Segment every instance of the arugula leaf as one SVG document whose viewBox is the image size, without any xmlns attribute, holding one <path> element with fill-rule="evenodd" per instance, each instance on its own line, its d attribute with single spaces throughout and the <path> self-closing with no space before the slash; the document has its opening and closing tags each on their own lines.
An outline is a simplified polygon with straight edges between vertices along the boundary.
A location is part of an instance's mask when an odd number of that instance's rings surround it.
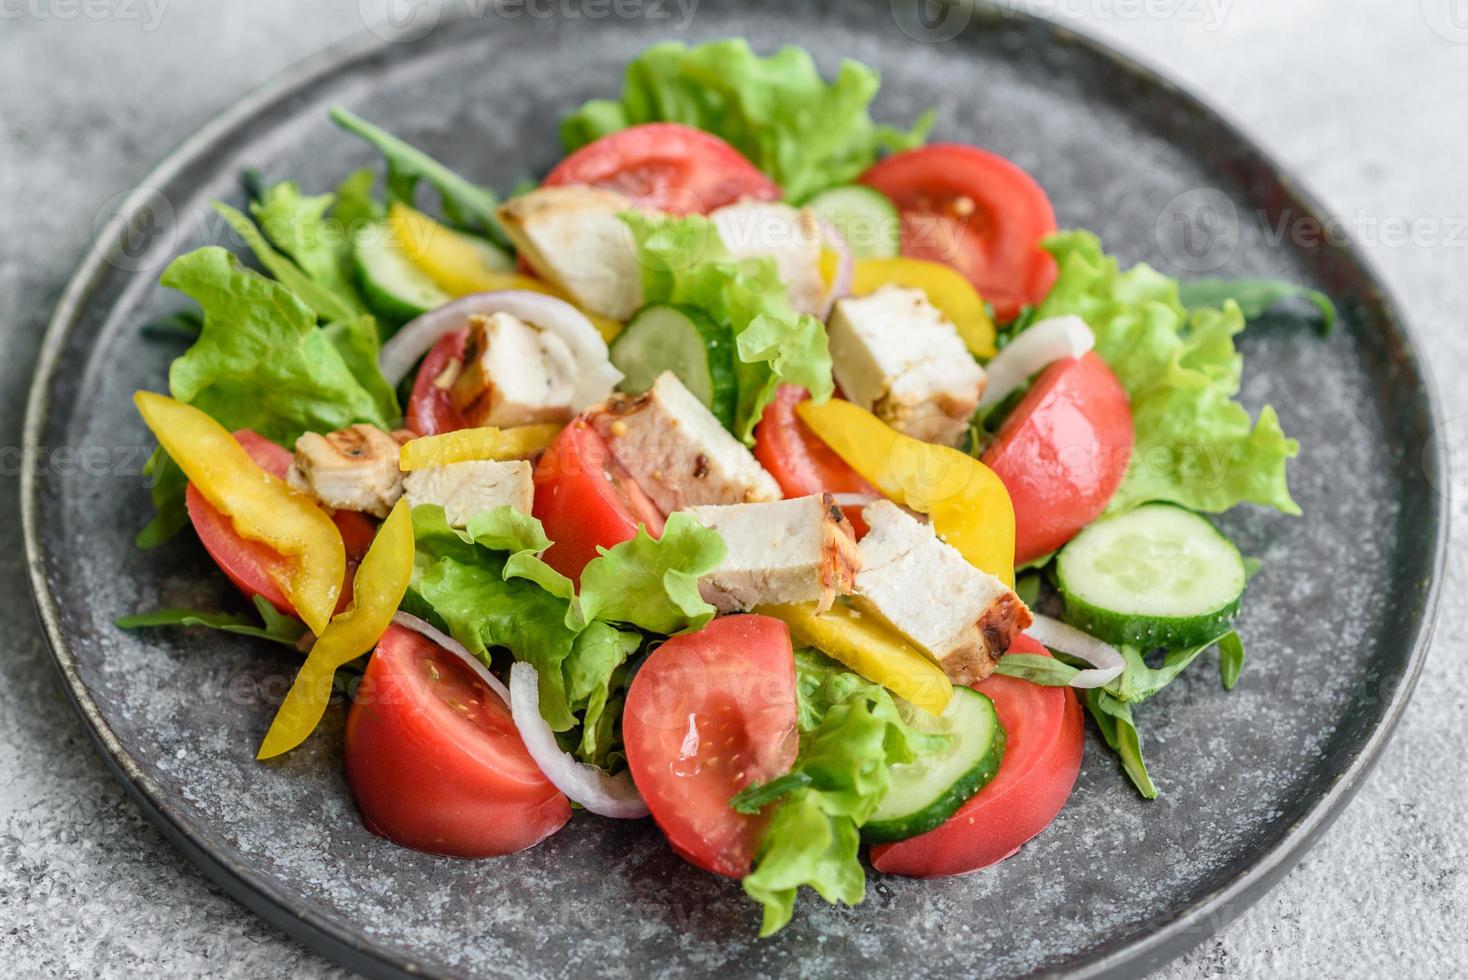
<svg viewBox="0 0 1468 980">
<path fill-rule="evenodd" d="M 155 511 L 154 515 L 135 537 L 136 546 L 143 549 L 151 549 L 166 543 L 188 523 L 186 499 L 188 481 L 179 465 L 159 447 L 155 448 L 144 466 L 143 475 L 148 479 L 150 495 Z"/>
<path fill-rule="evenodd" d="M 375 319 L 370 315 L 362 315 L 349 320 L 328 324 L 321 328 L 352 375 L 374 400 L 383 419 L 394 422 L 402 416 L 396 390 L 387 382 L 378 365 L 381 340 Z"/>
<path fill-rule="evenodd" d="M 282 614 L 263 598 L 255 595 L 253 602 L 264 624 L 259 626 L 247 617 L 228 614 L 182 609 L 162 609 L 147 613 L 121 617 L 114 621 L 117 626 L 127 630 L 168 626 L 199 626 L 267 640 L 298 649 L 300 641 L 307 631 L 305 624 L 295 618 Z"/>
<path fill-rule="evenodd" d="M 367 307 L 357 289 L 352 268 L 350 236 L 337 218 L 328 216 L 335 202 L 334 194 L 303 196 L 294 181 L 282 181 L 267 188 L 261 200 L 250 205 L 251 213 L 269 240 L 290 257 L 312 281 L 339 299 L 343 305 L 358 314 L 367 313 Z"/>
<path fill-rule="evenodd" d="M 736 379 L 738 390 L 734 435 L 751 444 L 753 429 L 781 382 L 805 387 L 817 401 L 824 401 L 834 390 L 826 331 L 817 318 L 793 312 L 772 258 L 733 259 L 710 221 L 702 216 L 681 217 L 631 212 L 622 216 L 630 228 L 641 266 L 645 301 L 691 305 L 729 327 L 736 343 Z"/>
<path fill-rule="evenodd" d="M 802 737 L 798 755 L 791 772 L 767 783 L 748 786 L 729 803 L 734 810 L 751 814 L 776 803 L 780 804 L 763 836 L 753 871 L 743 879 L 744 892 L 764 906 L 761 936 L 773 935 L 788 923 L 799 886 L 808 885 L 830 903 L 858 904 L 864 897 L 865 877 L 858 859 L 859 831 L 891 787 L 891 767 L 948 746 L 950 736 L 921 733 L 906 723 L 888 691 L 844 669 L 815 651 L 801 650 L 796 656 Z"/>
<path fill-rule="evenodd" d="M 1326 294 L 1308 287 L 1280 280 L 1200 278 L 1182 283 L 1180 287 L 1180 302 L 1189 309 L 1221 307 L 1231 300 L 1239 306 L 1247 321 L 1251 322 L 1274 313 L 1277 307 L 1292 305 L 1290 301 L 1299 300 L 1310 307 L 1309 313 L 1297 317 L 1303 322 L 1307 322 L 1324 337 L 1332 332 L 1338 316 L 1334 303 Z"/>
<path fill-rule="evenodd" d="M 337 186 L 331 214 L 346 231 L 348 242 L 357 230 L 385 218 L 386 208 L 374 197 L 376 175 L 371 168 L 362 168 L 352 172 Z"/>
<path fill-rule="evenodd" d="M 728 551 L 718 533 L 704 527 L 686 513 L 675 513 L 668 518 L 661 538 L 653 539 L 642 525 L 633 539 L 621 542 L 587 564 L 582 572 L 580 600 L 573 622 L 600 619 L 634 625 L 648 631 L 666 635 L 707 624 L 717 611 L 699 595 L 698 579 L 720 567 Z"/>
<path fill-rule="evenodd" d="M 331 119 L 341 128 L 361 138 L 381 152 L 386 162 L 388 201 L 414 206 L 419 181 L 426 181 L 439 193 L 443 215 L 454 225 L 489 238 L 503 249 L 513 254 L 513 246 L 501 227 L 495 214 L 499 199 L 493 192 L 466 179 L 411 145 L 338 106 L 330 110 Z"/>
<path fill-rule="evenodd" d="M 185 310 L 162 315 L 144 324 L 140 329 L 140 333 L 149 340 L 169 341 L 186 340 L 191 342 L 196 339 L 202 328 L 202 316 L 195 310 Z"/>
<path fill-rule="evenodd" d="M 875 125 L 868 110 L 881 82 L 876 72 L 857 62 L 844 59 L 833 82 L 825 83 L 808 51 L 789 46 L 768 57 L 757 56 L 744 39 L 726 39 L 688 48 L 676 41 L 653 45 L 628 64 L 621 100 L 592 100 L 562 121 L 561 136 L 569 152 L 620 129 L 648 122 L 675 122 L 709 131 L 723 138 L 783 187 L 788 197 L 797 202 L 833 185 L 849 183 L 871 165 L 879 150 L 904 150 L 922 144 L 935 118 L 930 110 L 908 131 Z"/>
<path fill-rule="evenodd" d="M 1244 328 L 1244 315 L 1238 304 L 1227 300 L 1221 309 L 1200 309 L 1189 313 L 1180 302 L 1177 282 L 1142 264 L 1122 272 L 1116 260 L 1103 252 L 1100 241 L 1090 232 L 1076 231 L 1051 235 L 1043 244 L 1056 258 L 1061 273 L 1052 291 L 1034 312 L 1034 321 L 1067 314 L 1080 315 L 1096 334 L 1096 351 L 1112 367 L 1130 395 L 1136 440 L 1130 467 L 1108 510 L 1116 513 L 1152 500 L 1170 501 L 1195 510 L 1217 513 L 1245 501 L 1273 507 L 1287 514 L 1301 513 L 1287 487 L 1286 462 L 1298 454 L 1298 443 L 1286 437 L 1272 408 L 1265 406 L 1255 423 L 1233 397 L 1238 390 L 1242 363 L 1231 338 Z"/>
<path fill-rule="evenodd" d="M 1009 653 L 1001 658 L 995 670 L 997 674 L 1023 679 L 1041 686 L 1054 687 L 1067 687 L 1080 670 L 1054 657 L 1032 654 Z"/>
<path fill-rule="evenodd" d="M 1140 737 L 1133 719 L 1131 705 L 1114 696 L 1105 689 L 1089 689 L 1081 692 L 1087 707 L 1109 747 L 1118 754 L 1123 768 L 1142 796 L 1147 799 L 1155 799 L 1159 794 L 1148 773 L 1141 751 Z"/>
<path fill-rule="evenodd" d="M 1237 632 L 1232 631 L 1218 640 L 1220 675 L 1221 683 L 1225 690 L 1232 690 L 1239 679 L 1245 661 L 1245 649 L 1241 638 Z"/>
<path fill-rule="evenodd" d="M 274 248 L 250 218 L 243 213 L 219 201 L 214 201 L 213 208 L 221 215 L 254 255 L 266 272 L 306 304 L 322 320 L 350 319 L 360 312 L 341 297 L 315 282 L 289 258 Z"/>
</svg>

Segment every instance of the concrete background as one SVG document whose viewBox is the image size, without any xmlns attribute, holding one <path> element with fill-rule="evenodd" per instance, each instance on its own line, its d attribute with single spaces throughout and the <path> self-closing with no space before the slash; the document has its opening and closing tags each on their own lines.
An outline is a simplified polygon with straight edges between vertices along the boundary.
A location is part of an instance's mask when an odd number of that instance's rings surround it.
<svg viewBox="0 0 1468 980">
<path fill-rule="evenodd" d="M 1462 319 L 1468 304 L 1468 1 L 1438 0 L 1010 0 L 1103 37 L 1210 99 L 1292 168 L 1355 233 L 1401 299 L 1438 376 L 1455 464 L 1454 520 L 1462 536 L 1468 495 L 1468 338 Z M 88 245 L 99 206 L 140 179 L 167 150 L 245 92 L 382 15 L 387 2 L 255 0 L 231 4 L 158 0 L 0 0 L 0 326 L 6 341 L 0 374 L 0 575 L 21 582 L 16 471 L 25 393 L 43 327 L 68 275 Z M 211 886 L 143 820 L 104 767 L 66 701 L 23 592 L 0 594 L 0 619 L 8 644 L 0 660 L 0 960 L 11 975 L 129 975 L 139 973 L 266 977 L 340 972 L 248 913 Z M 1231 927 L 1163 970 L 1158 976 L 1447 976 L 1468 974 L 1468 944 L 1460 920 L 1468 908 L 1465 733 L 1468 563 L 1461 548 L 1452 555 L 1435 647 L 1415 699 L 1374 775 L 1323 841 L 1287 879 Z"/>
</svg>

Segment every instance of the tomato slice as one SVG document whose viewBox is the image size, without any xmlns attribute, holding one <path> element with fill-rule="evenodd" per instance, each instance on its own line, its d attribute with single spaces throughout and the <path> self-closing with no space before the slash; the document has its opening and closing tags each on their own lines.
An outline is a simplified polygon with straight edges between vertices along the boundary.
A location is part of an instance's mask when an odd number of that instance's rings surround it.
<svg viewBox="0 0 1468 980">
<path fill-rule="evenodd" d="M 935 144 L 891 155 L 870 167 L 859 180 L 888 196 L 899 210 L 901 225 L 901 253 L 906 256 L 946 263 L 961 272 L 991 305 L 1002 322 L 1013 318 L 1023 306 L 1040 301 L 1058 276 L 1053 258 L 1039 247 L 1040 239 L 1057 229 L 1053 208 L 1043 189 L 1022 169 L 1000 156 L 975 147 L 953 144 Z"/>
<path fill-rule="evenodd" d="M 623 727 L 629 769 L 654 818 L 678 854 L 706 871 L 737 878 L 749 873 L 768 815 L 744 815 L 729 808 L 730 797 L 751 783 L 765 781 L 788 772 L 797 751 L 795 675 L 790 635 L 783 622 L 761 615 L 722 616 L 697 632 L 677 635 L 655 650 L 635 675 L 624 706 Z"/>
<path fill-rule="evenodd" d="M 898 843 L 873 846 L 870 861 L 881 872 L 916 877 L 939 877 L 965 874 L 985 868 L 1010 856 L 1049 825 L 1066 802 L 1077 778 L 1084 749 L 1084 714 L 1075 693 L 1067 688 L 1042 687 L 1028 681 L 995 674 L 974 687 L 992 700 L 1008 738 L 997 775 L 943 824 L 929 832 Z M 1042 644 L 1023 634 L 1012 643 L 1009 652 L 1049 655 Z"/>
<path fill-rule="evenodd" d="M 982 461 L 997 473 L 1010 493 L 1016 520 L 1016 565 L 1033 561 L 1062 546 L 1103 511 L 1124 476 L 1135 441 L 1128 396 L 1119 381 L 1100 356 L 1091 351 L 1082 357 L 1053 364 L 1043 372 L 1002 425 Z"/>
<path fill-rule="evenodd" d="M 627 195 L 642 209 L 680 214 L 706 214 L 718 208 L 745 199 L 772 201 L 781 199 L 781 189 L 731 145 L 710 133 L 676 123 L 648 123 L 623 129 L 590 143 L 563 159 L 544 179 L 544 186 L 578 184 L 605 187 Z"/>
<path fill-rule="evenodd" d="M 468 427 L 468 422 L 452 402 L 450 386 L 441 386 L 435 383 L 456 361 L 462 363 L 469 332 L 465 329 L 446 334 L 432 347 L 420 366 L 409 399 L 405 426 L 420 436 L 435 435 Z"/>
<path fill-rule="evenodd" d="M 824 492 L 868 495 L 874 499 L 880 497 L 880 493 L 844 461 L 795 414 L 795 407 L 810 396 L 805 389 L 792 385 L 783 385 L 766 409 L 755 431 L 755 457 L 777 481 L 786 499 Z M 842 507 L 859 538 L 868 530 L 860 516 L 863 505 L 855 504 Z"/>
<path fill-rule="evenodd" d="M 506 704 L 462 661 L 418 633 L 393 625 L 380 640 L 355 695 L 346 723 L 344 757 L 347 778 L 366 828 L 399 844 L 427 852 L 464 857 L 497 856 L 529 848 L 561 828 L 570 818 L 569 801 L 542 774 L 525 747 Z"/>
<path fill-rule="evenodd" d="M 193 526 L 202 544 L 221 570 L 247 597 L 260 596 L 285 615 L 297 615 L 277 583 L 282 576 L 286 559 L 263 544 L 243 538 L 236 532 L 230 519 L 211 504 L 191 483 L 186 490 L 186 506 Z M 347 556 L 346 576 L 337 606 L 338 613 L 350 602 L 355 569 L 370 545 L 375 534 L 376 524 L 360 512 L 337 511 L 332 518 L 342 534 Z M 238 430 L 232 435 L 263 470 L 283 479 L 294 457 L 290 451 L 250 430 Z"/>
<path fill-rule="evenodd" d="M 587 563 L 598 556 L 598 547 L 607 548 L 635 537 L 639 523 L 645 525 L 652 536 L 660 537 L 664 524 L 663 515 L 624 469 L 617 463 L 604 439 L 581 417 L 566 426 L 542 455 L 533 473 L 534 488 L 533 515 L 542 522 L 545 532 L 554 543 L 543 555 L 544 560 L 562 574 L 576 580 Z"/>
</svg>

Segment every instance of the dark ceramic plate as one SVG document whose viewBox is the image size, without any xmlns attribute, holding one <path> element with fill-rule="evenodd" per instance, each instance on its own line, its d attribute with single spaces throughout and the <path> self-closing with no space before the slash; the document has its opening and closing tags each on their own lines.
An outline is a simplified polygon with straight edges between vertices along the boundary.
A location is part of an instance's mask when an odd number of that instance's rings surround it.
<svg viewBox="0 0 1468 980">
<path fill-rule="evenodd" d="M 649 823 L 620 824 L 583 815 L 544 845 L 502 861 L 444 860 L 393 847 L 361 828 L 341 777 L 338 707 L 308 746 L 277 765 L 251 761 L 294 661 L 266 645 L 195 631 L 120 632 L 114 617 L 163 605 L 237 608 L 238 600 L 189 534 L 153 554 L 130 544 L 150 509 L 136 469 L 149 439 L 127 401 L 134 388 L 161 388 L 175 347 L 139 333 L 144 321 L 181 303 L 154 284 L 165 260 L 221 234 L 206 201 L 238 198 L 236 175 L 247 164 L 320 190 L 371 155 L 326 122 L 326 106 L 343 102 L 489 184 L 505 189 L 556 161 L 558 116 L 587 97 L 616 92 L 623 62 L 679 25 L 676 6 L 669 20 L 485 18 L 446 22 L 416 43 L 370 43 L 322 60 L 238 106 L 170 157 L 119 213 L 65 295 L 48 336 L 30 406 L 28 450 L 25 520 L 35 592 L 58 663 L 100 746 L 149 817 L 231 895 L 308 943 L 360 971 L 511 975 L 1008 974 L 1138 972 L 1196 944 L 1239 913 L 1299 858 L 1360 782 L 1406 702 L 1425 652 L 1444 541 L 1439 457 L 1424 450 L 1435 417 L 1416 354 L 1379 282 L 1350 247 L 1279 244 L 1273 229 L 1306 227 L 1318 212 L 1256 147 L 1194 99 L 1099 46 L 1038 20 L 992 16 L 923 21 L 904 6 L 703 0 L 684 39 L 747 34 L 761 50 L 792 41 L 813 49 L 828 72 L 844 54 L 878 66 L 886 77 L 877 114 L 895 123 L 937 104 L 940 137 L 980 143 L 1018 161 L 1050 191 L 1063 226 L 1091 227 L 1128 261 L 1149 260 L 1166 271 L 1288 277 L 1336 295 L 1344 322 L 1330 340 L 1266 325 L 1244 336 L 1249 407 L 1271 402 L 1305 447 L 1291 474 L 1304 519 L 1249 509 L 1227 517 L 1227 531 L 1263 564 L 1241 623 L 1251 657 L 1238 689 L 1225 694 L 1206 659 L 1138 714 L 1162 799 L 1141 801 L 1093 736 L 1076 793 L 1053 827 L 1009 862 L 967 879 L 925 882 L 873 876 L 864 906 L 837 910 L 803 898 L 793 924 L 774 941 L 756 941 L 757 914 L 735 883 L 697 872 L 672 855 Z"/>
</svg>

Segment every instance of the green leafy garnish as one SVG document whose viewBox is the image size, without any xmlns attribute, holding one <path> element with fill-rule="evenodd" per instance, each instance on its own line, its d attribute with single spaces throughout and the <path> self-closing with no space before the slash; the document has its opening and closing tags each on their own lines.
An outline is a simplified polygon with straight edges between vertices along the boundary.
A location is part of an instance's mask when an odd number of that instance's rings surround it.
<svg viewBox="0 0 1468 980">
<path fill-rule="evenodd" d="M 1298 299 L 1306 309 L 1298 318 L 1312 326 L 1324 337 L 1332 332 L 1338 316 L 1334 303 L 1322 292 L 1290 282 L 1275 280 L 1201 278 L 1183 282 L 1180 287 L 1180 302 L 1190 310 L 1221 307 L 1228 301 L 1236 302 L 1249 322 L 1274 314 L 1276 309 Z"/>
<path fill-rule="evenodd" d="M 589 101 L 561 122 L 561 136 L 569 152 L 616 131 L 647 122 L 674 122 L 706 130 L 726 140 L 780 185 L 790 199 L 798 202 L 828 187 L 851 182 L 872 164 L 879 150 L 896 151 L 921 145 L 935 117 L 930 110 L 907 132 L 873 123 L 868 109 L 881 84 L 877 72 L 857 62 L 843 59 L 834 82 L 824 82 L 808 51 L 788 46 L 765 58 L 755 54 L 744 39 L 726 39 L 689 48 L 675 41 L 653 45 L 628 64 L 621 99 Z"/>
<path fill-rule="evenodd" d="M 765 907 L 760 936 L 770 936 L 788 924 L 800 885 L 811 887 L 828 902 L 855 905 L 864 899 L 865 876 L 858 859 L 859 829 L 878 807 L 891 785 L 891 767 L 948 746 L 948 736 L 924 734 L 907 725 L 887 690 L 847 671 L 817 652 L 805 649 L 796 654 L 801 739 L 799 753 L 791 772 L 767 783 L 748 786 L 731 800 L 731 808 L 750 814 L 778 802 L 778 808 L 764 834 L 753 871 L 742 880 L 745 892 Z"/>
<path fill-rule="evenodd" d="M 1239 679 L 1245 661 L 1245 650 L 1241 637 L 1235 632 L 1230 632 L 1218 641 L 1220 674 L 1221 683 L 1225 690 L 1232 690 Z"/>
<path fill-rule="evenodd" d="M 330 116 L 339 127 L 365 140 L 383 155 L 387 168 L 386 186 L 389 201 L 414 207 L 418 184 L 424 180 L 438 192 L 443 215 L 453 224 L 465 230 L 485 236 L 504 249 L 513 253 L 513 247 L 494 214 L 500 200 L 493 192 L 468 180 L 404 141 L 339 106 L 330 109 Z"/>
<path fill-rule="evenodd" d="M 281 445 L 290 446 L 306 431 L 329 432 L 362 422 L 389 429 L 398 414 L 395 397 L 378 370 L 366 333 L 360 324 L 321 329 L 315 311 L 286 286 L 245 268 L 227 250 L 211 245 L 177 258 L 164 272 L 160 282 L 193 298 L 202 310 L 203 320 L 198 339 L 169 369 L 169 387 L 174 398 L 200 408 L 230 430 L 249 429 Z M 187 522 L 183 505 L 186 480 L 177 466 L 157 452 L 148 465 L 156 516 L 138 537 L 138 545 L 149 548 L 166 540 Z"/>
<path fill-rule="evenodd" d="M 253 601 L 262 621 L 259 625 L 245 616 L 184 609 L 162 609 L 147 613 L 121 617 L 114 621 L 117 626 L 127 630 L 168 626 L 198 626 L 267 640 L 296 648 L 307 631 L 305 624 L 295 618 L 282 614 L 271 604 L 260 596 L 254 596 Z"/>
<path fill-rule="evenodd" d="M 697 581 L 719 567 L 726 555 L 726 547 L 719 535 L 706 529 L 686 513 L 675 513 L 668 518 L 662 536 L 654 540 L 642 525 L 633 539 L 619 543 L 586 565 L 581 576 L 579 614 L 585 621 L 598 618 L 634 625 L 647 631 L 666 635 L 708 624 L 717 610 L 701 598 Z"/>
<path fill-rule="evenodd" d="M 335 296 L 352 311 L 358 314 L 367 313 L 367 307 L 356 287 L 351 258 L 351 244 L 347 229 L 333 212 L 336 199 L 332 193 L 305 197 L 293 181 L 283 181 L 266 188 L 262 198 L 251 205 L 251 213 L 268 238 L 282 251 L 315 283 Z"/>
<path fill-rule="evenodd" d="M 725 248 L 712 222 L 701 216 L 678 217 L 634 212 L 623 215 L 631 231 L 642 272 L 645 301 L 695 306 L 715 321 L 726 325 L 735 339 L 737 396 L 734 435 L 751 443 L 753 428 L 781 382 L 806 387 L 818 402 L 828 398 L 834 389 L 825 327 L 813 316 L 793 312 L 772 258 L 734 259 Z"/>
<path fill-rule="evenodd" d="M 1287 487 L 1286 462 L 1298 454 L 1298 444 L 1284 435 L 1274 410 L 1266 405 L 1255 423 L 1235 399 L 1243 366 L 1232 339 L 1245 325 L 1243 310 L 1230 299 L 1219 309 L 1187 310 L 1180 301 L 1177 282 L 1142 264 L 1122 272 L 1116 260 L 1103 252 L 1100 241 L 1090 232 L 1074 231 L 1050 236 L 1044 244 L 1060 265 L 1059 280 L 1032 317 L 1035 321 L 1066 314 L 1080 315 L 1096 334 L 1096 351 L 1114 370 L 1131 397 L 1136 443 L 1129 469 L 1109 508 L 1114 513 L 1151 501 L 1170 501 L 1198 511 L 1221 512 L 1241 502 L 1254 502 L 1292 515 L 1301 513 Z"/>
<path fill-rule="evenodd" d="M 1142 756 L 1140 736 L 1133 720 L 1131 704 L 1116 697 L 1104 689 L 1090 689 L 1082 692 L 1085 702 L 1105 741 L 1120 759 L 1123 769 L 1144 798 L 1155 799 L 1159 794 L 1151 779 Z"/>
</svg>

